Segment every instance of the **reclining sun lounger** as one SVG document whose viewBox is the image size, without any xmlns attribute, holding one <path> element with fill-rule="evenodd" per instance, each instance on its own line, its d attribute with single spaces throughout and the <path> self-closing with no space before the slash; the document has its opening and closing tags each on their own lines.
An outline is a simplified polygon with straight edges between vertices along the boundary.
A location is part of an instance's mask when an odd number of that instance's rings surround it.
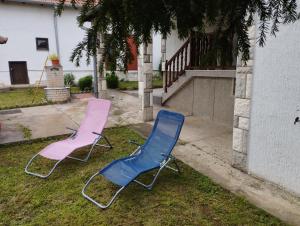
<svg viewBox="0 0 300 226">
<path fill-rule="evenodd" d="M 179 168 L 171 154 L 180 134 L 181 129 L 184 122 L 184 116 L 178 113 L 161 110 L 158 114 L 152 131 L 149 137 L 145 143 L 137 148 L 129 157 L 122 158 L 114 161 L 93 175 L 87 182 L 83 188 L 82 195 L 100 208 L 104 209 L 110 206 L 120 192 L 133 181 L 141 185 L 150 190 L 151 190 L 161 170 L 166 167 L 179 173 Z M 116 185 L 120 187 L 120 188 L 106 205 L 99 203 L 86 194 L 85 190 L 96 175 L 101 175 Z M 152 182 L 148 185 L 144 184 L 136 179 L 141 174 L 158 168 L 158 170 Z M 176 170 L 168 165 L 172 159 L 175 162 Z"/>
<path fill-rule="evenodd" d="M 73 131 L 73 134 L 67 139 L 50 144 L 41 151 L 32 157 L 28 163 L 25 168 L 25 172 L 28 174 L 40 177 L 41 178 L 48 178 L 60 162 L 64 160 L 65 158 L 69 158 L 85 162 L 88 160 L 95 145 L 103 146 L 105 147 L 112 148 L 111 144 L 106 137 L 102 135 L 102 131 L 107 121 L 108 116 L 111 103 L 109 100 L 97 99 L 90 99 L 88 104 L 85 117 L 82 122 L 78 130 L 69 129 Z M 42 175 L 37 173 L 31 172 L 28 169 L 32 162 L 37 156 L 41 156 L 49 159 L 57 161 L 53 167 L 47 175 Z M 87 155 L 84 159 L 76 158 L 69 155 L 77 149 L 91 145 L 90 150 Z M 101 145 L 97 143 L 103 138 L 108 145 Z"/>
</svg>

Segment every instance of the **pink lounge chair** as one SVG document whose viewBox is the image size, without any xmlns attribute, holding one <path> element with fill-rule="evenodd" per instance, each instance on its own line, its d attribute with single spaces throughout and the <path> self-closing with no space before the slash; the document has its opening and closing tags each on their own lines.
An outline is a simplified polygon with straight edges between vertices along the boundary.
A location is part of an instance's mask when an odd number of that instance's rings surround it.
<svg viewBox="0 0 300 226">
<path fill-rule="evenodd" d="M 96 99 L 91 99 L 88 104 L 85 117 L 82 122 L 78 130 L 67 128 L 73 131 L 73 134 L 67 139 L 50 144 L 41 151 L 32 157 L 28 163 L 25 168 L 25 172 L 28 174 L 40 177 L 41 178 L 45 178 L 49 177 L 59 163 L 66 158 L 69 158 L 85 162 L 88 160 L 95 145 L 102 146 L 109 148 L 112 148 L 112 146 L 106 137 L 102 133 L 107 120 L 111 104 L 110 100 Z M 28 168 L 32 162 L 35 157 L 39 156 L 39 155 L 48 159 L 55 160 L 57 161 L 53 167 L 47 175 L 43 175 L 36 173 L 30 172 Z M 82 159 L 70 156 L 70 154 L 76 150 L 76 149 L 84 147 L 90 145 L 92 145 L 86 157 Z M 102 137 L 108 145 L 101 145 L 97 143 Z"/>
</svg>

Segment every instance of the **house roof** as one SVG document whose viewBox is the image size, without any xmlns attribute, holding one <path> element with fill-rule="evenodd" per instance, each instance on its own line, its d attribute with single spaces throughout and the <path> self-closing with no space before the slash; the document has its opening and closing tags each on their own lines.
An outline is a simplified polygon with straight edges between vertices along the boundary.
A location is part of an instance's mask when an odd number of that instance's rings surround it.
<svg viewBox="0 0 300 226">
<path fill-rule="evenodd" d="M 55 5 L 59 4 L 60 0 L 5 0 L 3 1 L 10 2 L 17 2 L 22 3 L 35 4 L 44 5 L 42 4 L 47 5 Z M 75 0 L 77 6 L 79 6 L 83 5 L 84 1 L 85 0 Z M 71 6 L 71 0 L 66 0 L 65 3 L 66 6 Z"/>
</svg>

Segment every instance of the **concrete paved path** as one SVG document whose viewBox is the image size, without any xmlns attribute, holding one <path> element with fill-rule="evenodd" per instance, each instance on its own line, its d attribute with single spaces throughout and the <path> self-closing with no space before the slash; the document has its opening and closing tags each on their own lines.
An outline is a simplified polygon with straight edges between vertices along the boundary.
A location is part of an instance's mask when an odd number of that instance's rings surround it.
<svg viewBox="0 0 300 226">
<path fill-rule="evenodd" d="M 25 140 L 29 138 L 24 136 L 25 131 L 31 131 L 31 139 L 66 134 L 70 132 L 66 127 L 74 128 L 78 128 L 81 121 L 84 116 L 87 103 L 90 97 L 86 95 L 86 98 L 82 98 L 74 99 L 70 102 L 65 104 L 60 104 L 41 106 L 26 108 L 22 108 L 17 111 L 8 111 L 0 113 L 0 120 L 2 124 L 2 128 L 0 134 L 0 144 Z M 140 123 L 139 101 L 138 98 L 120 92 L 110 91 L 109 94 L 109 98 L 112 102 L 112 108 L 109 115 L 109 119 L 106 127 Z"/>
</svg>

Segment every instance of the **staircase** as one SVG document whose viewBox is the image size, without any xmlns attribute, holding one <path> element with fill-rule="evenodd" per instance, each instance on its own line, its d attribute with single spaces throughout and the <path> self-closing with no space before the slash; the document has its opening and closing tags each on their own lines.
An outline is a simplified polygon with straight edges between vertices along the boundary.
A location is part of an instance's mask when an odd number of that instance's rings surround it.
<svg viewBox="0 0 300 226">
<path fill-rule="evenodd" d="M 216 70 L 235 69 L 235 66 L 233 66 L 233 61 L 230 57 L 229 61 L 220 63 L 221 61 L 219 58 L 220 54 L 214 49 L 214 34 L 202 34 L 194 32 L 187 40 L 169 60 L 166 60 L 165 66 L 164 87 L 164 92 L 162 98 L 162 103 L 166 102 L 177 90 L 191 80 L 193 77 L 186 73 L 187 70 Z M 232 48 L 233 44 L 232 40 L 228 42 L 229 50 L 232 54 Z"/>
</svg>

